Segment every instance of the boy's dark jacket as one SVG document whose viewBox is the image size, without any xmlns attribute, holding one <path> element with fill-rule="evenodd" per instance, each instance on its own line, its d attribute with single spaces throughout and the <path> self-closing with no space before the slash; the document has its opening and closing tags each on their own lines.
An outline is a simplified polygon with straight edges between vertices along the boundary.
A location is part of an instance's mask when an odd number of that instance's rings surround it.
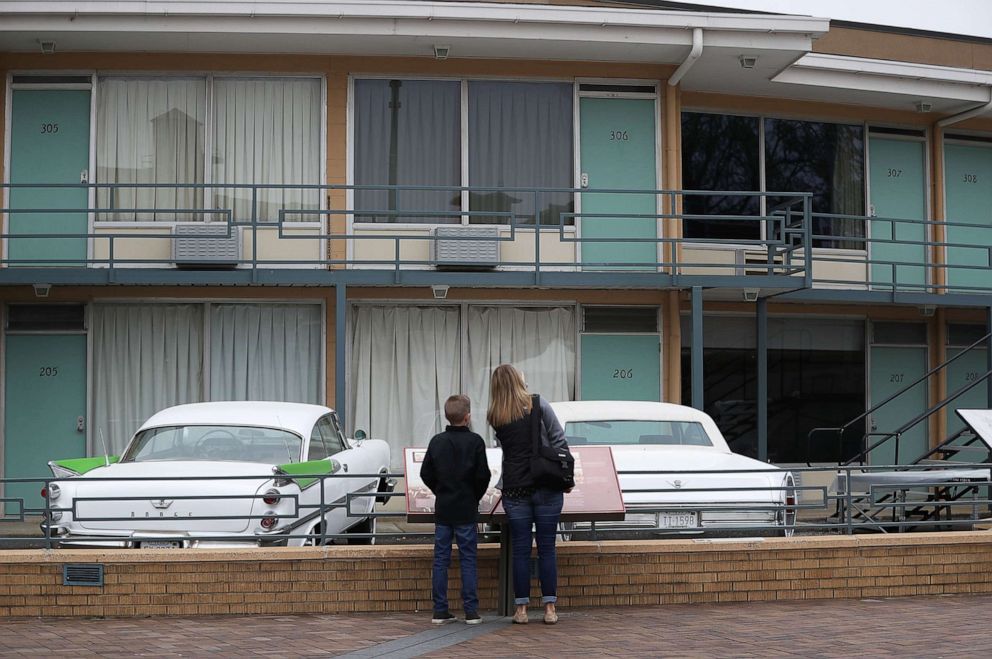
<svg viewBox="0 0 992 659">
<path fill-rule="evenodd" d="M 431 439 L 421 469 L 421 479 L 436 496 L 435 518 L 437 522 L 449 525 L 473 524 L 477 522 L 478 505 L 488 486 L 490 475 L 483 438 L 466 427 L 449 425 L 444 432 L 437 434 Z"/>
</svg>

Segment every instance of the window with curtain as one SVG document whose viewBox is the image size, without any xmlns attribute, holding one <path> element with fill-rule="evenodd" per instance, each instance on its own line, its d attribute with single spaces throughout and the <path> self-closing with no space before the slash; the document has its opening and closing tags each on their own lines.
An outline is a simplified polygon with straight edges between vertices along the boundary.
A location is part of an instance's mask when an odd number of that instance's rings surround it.
<svg viewBox="0 0 992 659">
<path fill-rule="evenodd" d="M 354 82 L 354 138 L 355 148 L 354 181 L 356 186 L 415 186 L 436 187 L 461 185 L 461 144 L 460 82 L 456 81 L 361 79 Z M 398 190 L 387 188 L 357 189 L 355 193 L 356 222 L 460 223 L 461 196 L 458 191 L 447 190 L 411 189 Z"/>
<path fill-rule="evenodd" d="M 446 425 L 442 404 L 452 394 L 465 393 L 471 398 L 473 413 L 472 429 L 487 438 L 493 437 L 485 421 L 489 400 L 489 379 L 496 366 L 507 361 L 522 369 L 531 390 L 550 400 L 572 400 L 575 388 L 575 311 L 568 307 L 538 308 L 517 308 L 506 306 L 469 306 L 465 318 L 458 306 L 390 306 L 358 305 L 352 311 L 349 343 L 351 350 L 348 423 L 390 443 L 394 467 L 401 467 L 403 448 L 424 445 Z M 467 335 L 467 363 L 462 364 L 462 327 Z"/>
<path fill-rule="evenodd" d="M 214 183 L 280 185 L 294 186 L 320 184 L 321 126 L 321 84 L 317 78 L 255 78 L 249 79 L 215 78 L 213 89 L 213 134 L 212 179 Z M 258 221 L 276 221 L 280 210 L 317 210 L 320 204 L 320 190 L 288 187 L 286 188 L 258 188 L 254 208 Z M 246 222 L 252 220 L 252 188 L 219 188 L 214 191 L 213 207 L 233 209 L 235 221 Z M 308 213 L 286 213 L 285 221 L 319 221 L 319 215 Z"/>
<path fill-rule="evenodd" d="M 686 112 L 682 114 L 682 152 L 683 190 L 752 191 L 760 190 L 759 118 L 751 117 Z M 756 216 L 760 214 L 760 197 L 727 195 L 684 195 L 683 210 L 686 215 L 741 216 Z M 739 240 L 760 240 L 760 222 L 735 217 L 730 219 L 717 218 L 701 220 L 686 219 L 683 224 L 684 235 L 688 238 Z"/>
<path fill-rule="evenodd" d="M 817 214 L 828 214 L 842 217 L 813 217 L 814 246 L 853 249 L 865 249 L 864 240 L 844 240 L 843 238 L 864 238 L 864 219 L 844 216 L 863 216 L 865 212 L 865 149 L 864 130 L 862 126 L 778 119 L 765 119 L 765 174 L 767 191 L 812 192 L 812 213 Z M 770 212 L 778 200 L 771 197 L 768 201 Z"/>
<path fill-rule="evenodd" d="M 206 79 L 155 79 L 103 78 L 98 81 L 96 92 L 96 184 L 161 184 L 162 187 L 102 187 L 97 190 L 97 207 L 114 210 L 98 214 L 99 221 L 193 221 L 203 219 L 201 214 L 174 212 L 179 209 L 203 208 L 203 189 L 181 186 L 204 183 L 206 104 Z M 155 212 L 142 212 L 137 209 L 162 209 Z"/>
<path fill-rule="evenodd" d="M 574 173 L 573 144 L 573 84 L 564 83 L 470 81 L 468 91 L 469 182 L 472 187 L 493 188 L 572 188 Z M 572 192 L 547 192 L 539 193 L 492 190 L 473 190 L 470 194 L 470 210 L 500 214 L 472 216 L 470 222 L 484 224 L 530 224 L 557 225 L 562 222 L 561 214 L 574 211 Z M 573 224 L 573 219 L 564 217 L 566 224 Z"/>
<path fill-rule="evenodd" d="M 459 392 L 460 350 L 459 308 L 451 306 L 422 307 L 400 306 L 358 306 L 353 309 L 351 326 L 350 413 L 347 417 L 353 428 L 365 430 L 370 437 L 386 440 L 390 445 L 393 468 L 402 468 L 404 447 L 426 446 L 430 438 L 444 428 L 443 404 L 447 397 Z"/>
<path fill-rule="evenodd" d="M 210 400 L 273 400 L 316 404 L 321 402 L 322 326 L 321 306 L 315 305 L 268 304 L 212 304 L 210 308 Z"/>
<path fill-rule="evenodd" d="M 92 383 L 93 419 L 91 425 L 89 455 L 102 455 L 105 450 L 118 455 L 138 427 L 154 413 L 169 406 L 200 401 L 202 397 L 203 353 L 203 305 L 195 304 L 94 304 L 91 309 Z"/>
</svg>

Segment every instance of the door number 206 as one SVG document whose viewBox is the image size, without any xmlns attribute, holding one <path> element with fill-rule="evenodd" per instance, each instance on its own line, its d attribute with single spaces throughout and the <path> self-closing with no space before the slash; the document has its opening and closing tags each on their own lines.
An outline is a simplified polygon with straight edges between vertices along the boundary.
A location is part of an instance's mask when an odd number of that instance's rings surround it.
<svg viewBox="0 0 992 659">
<path fill-rule="evenodd" d="M 633 376 L 632 369 L 614 369 L 613 375 L 613 379 L 631 379 Z"/>
</svg>

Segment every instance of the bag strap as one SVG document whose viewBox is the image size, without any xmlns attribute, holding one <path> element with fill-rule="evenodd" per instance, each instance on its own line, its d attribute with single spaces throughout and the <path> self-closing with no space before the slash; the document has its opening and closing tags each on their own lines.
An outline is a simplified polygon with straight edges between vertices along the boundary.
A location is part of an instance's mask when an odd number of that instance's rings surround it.
<svg viewBox="0 0 992 659">
<path fill-rule="evenodd" d="M 541 413 L 538 394 L 532 394 L 531 398 L 532 406 L 530 416 L 530 431 L 532 443 L 532 455 L 537 457 L 540 453 L 539 449 L 540 445 L 540 435 Z"/>
</svg>

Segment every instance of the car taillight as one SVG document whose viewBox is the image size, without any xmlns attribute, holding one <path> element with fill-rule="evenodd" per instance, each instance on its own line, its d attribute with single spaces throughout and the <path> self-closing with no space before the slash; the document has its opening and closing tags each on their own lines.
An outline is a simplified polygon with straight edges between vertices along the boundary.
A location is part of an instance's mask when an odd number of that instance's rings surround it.
<svg viewBox="0 0 992 659">
<path fill-rule="evenodd" d="M 272 529 L 275 525 L 277 521 L 277 517 L 273 515 L 266 515 L 260 520 L 260 524 L 262 528 L 267 530 Z"/>
<path fill-rule="evenodd" d="M 280 501 L 280 492 L 274 489 L 270 489 L 263 495 L 262 499 L 265 504 L 270 505 L 274 505 Z"/>
<path fill-rule="evenodd" d="M 61 493 L 60 487 L 57 484 L 53 483 L 46 487 L 42 488 L 40 493 L 43 498 L 48 498 L 52 500 L 58 499 Z"/>
<path fill-rule="evenodd" d="M 796 497 L 793 495 L 788 495 L 786 498 L 786 506 L 792 507 L 796 505 Z"/>
</svg>

